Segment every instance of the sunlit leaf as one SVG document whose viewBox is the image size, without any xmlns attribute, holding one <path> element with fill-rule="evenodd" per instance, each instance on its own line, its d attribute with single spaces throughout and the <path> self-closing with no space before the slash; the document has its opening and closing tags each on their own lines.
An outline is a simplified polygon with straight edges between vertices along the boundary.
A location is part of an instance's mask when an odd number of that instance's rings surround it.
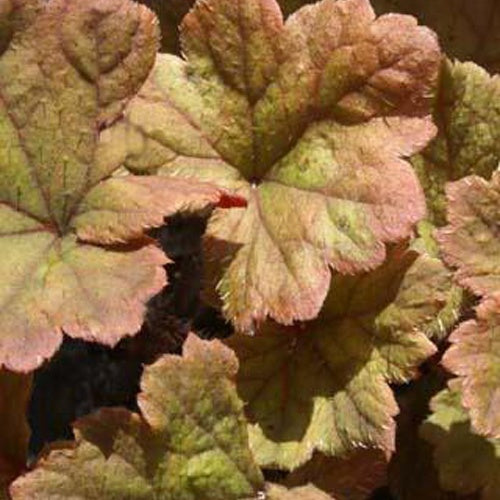
<svg viewBox="0 0 500 500">
<path fill-rule="evenodd" d="M 17 371 L 27 371 L 38 366 L 55 351 L 61 341 L 63 331 L 70 336 L 112 345 L 125 335 L 135 333 L 141 325 L 145 301 L 165 285 L 163 253 L 142 236 L 143 229 L 163 223 L 163 217 L 181 208 L 197 207 L 217 202 L 221 194 L 213 187 L 149 176 L 120 176 L 120 167 L 127 154 L 123 127 L 110 125 L 119 120 L 125 104 L 141 86 L 154 63 L 157 46 L 157 28 L 152 12 L 128 0 L 90 1 L 58 0 L 0 0 L 0 21 L 2 29 L 0 48 L 0 271 L 0 364 Z"/>
<path fill-rule="evenodd" d="M 434 34 L 407 16 L 386 16 L 376 19 L 368 0 L 325 0 L 302 8 L 284 23 L 276 0 L 206 0 L 198 2 L 182 22 L 183 59 L 162 54 L 148 82 L 126 110 L 131 142 L 127 167 L 134 172 L 154 171 L 164 175 L 210 180 L 242 194 L 248 201 L 248 207 L 225 212 L 216 211 L 209 224 L 207 238 L 207 259 L 222 267 L 219 286 L 226 316 L 241 330 L 251 329 L 254 322 L 269 316 L 284 324 L 316 317 L 328 290 L 331 268 L 346 274 L 376 268 L 385 258 L 385 244 L 410 236 L 415 223 L 424 216 L 424 199 L 415 172 L 403 158 L 420 151 L 436 132 L 430 118 L 431 98 L 441 58 Z"/>
<path fill-rule="evenodd" d="M 490 77 L 486 71 L 472 63 L 464 63 L 444 61 L 434 107 L 434 120 L 438 127 L 438 135 L 422 153 L 413 157 L 412 162 L 419 176 L 427 196 L 428 216 L 435 224 L 442 225 L 446 224 L 446 205 L 445 186 L 447 182 L 455 181 L 465 176 L 474 174 L 489 179 L 493 171 L 498 167 L 500 160 L 500 76 Z"/>
<path fill-rule="evenodd" d="M 394 420 L 398 407 L 388 383 L 406 383 L 416 374 L 418 365 L 436 350 L 421 331 L 443 304 L 440 291 L 428 288 L 420 280 L 419 267 L 429 264 L 428 257 L 398 250 L 393 253 L 385 264 L 370 273 L 355 277 L 335 276 L 332 282 L 332 291 L 316 321 L 292 327 L 267 324 L 253 337 L 243 334 L 232 336 L 226 341 L 235 351 L 239 359 L 238 390 L 246 404 L 245 409 L 250 422 L 250 444 L 260 466 L 293 469 L 303 464 L 318 450 L 328 456 L 341 456 L 360 447 L 376 447 L 386 451 L 394 450 Z"/>
<path fill-rule="evenodd" d="M 498 72 L 500 68 L 500 6 L 496 0 L 434 0 L 430 2 L 426 0 L 371 0 L 377 13 L 399 12 L 416 16 L 420 22 L 432 28 L 438 35 L 444 51 L 451 57 L 456 58 L 462 61 L 472 60 L 493 72 Z"/>
<path fill-rule="evenodd" d="M 459 284 L 468 288 L 476 294 L 488 299 L 500 301 L 500 172 L 495 172 L 490 182 L 477 176 L 470 176 L 447 186 L 448 210 L 448 217 L 449 225 L 439 231 L 437 238 L 445 261 L 451 266 L 457 268 L 455 276 Z"/>
<path fill-rule="evenodd" d="M 500 439 L 500 307 L 494 307 L 493 302 L 490 307 L 479 308 L 477 320 L 471 320 L 461 324 L 453 333 L 449 339 L 452 344 L 443 357 L 443 365 L 453 373 L 459 376 L 462 382 L 463 404 L 469 411 L 473 428 L 476 432 Z"/>
<path fill-rule="evenodd" d="M 122 500 L 148 499 L 183 500 L 235 500 L 256 494 L 265 487 L 262 476 L 249 451 L 246 425 L 242 410 L 242 404 L 236 393 L 233 380 L 237 369 L 237 362 L 233 353 L 217 341 L 211 342 L 201 341 L 192 334 L 185 343 L 183 356 L 166 355 L 145 369 L 138 400 L 142 416 L 120 409 L 104 409 L 75 423 L 76 443 L 64 443 L 53 446 L 51 451 L 41 459 L 34 470 L 16 481 L 10 489 L 13 499 L 51 499 L 58 498 Z"/>
</svg>

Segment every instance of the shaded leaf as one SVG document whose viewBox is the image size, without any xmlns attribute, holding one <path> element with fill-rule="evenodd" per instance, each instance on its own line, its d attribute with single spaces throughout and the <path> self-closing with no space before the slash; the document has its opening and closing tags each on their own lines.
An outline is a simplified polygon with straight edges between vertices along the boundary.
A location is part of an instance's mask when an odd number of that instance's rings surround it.
<svg viewBox="0 0 500 500">
<path fill-rule="evenodd" d="M 153 14 L 145 8 L 127 0 L 77 2 L 72 0 L 0 0 L 0 17 L 11 34 L 0 55 L 0 249 L 3 257 L 0 266 L 0 364 L 17 371 L 28 371 L 38 366 L 56 350 L 64 332 L 71 336 L 113 345 L 125 335 L 135 333 L 141 325 L 145 301 L 165 285 L 163 253 L 142 236 L 143 229 L 163 223 L 163 216 L 184 207 L 196 207 L 219 201 L 220 193 L 213 187 L 174 183 L 166 178 L 123 176 L 120 169 L 127 153 L 121 126 L 108 127 L 120 118 L 124 105 L 142 85 L 154 62 L 157 46 L 157 29 Z"/>
<path fill-rule="evenodd" d="M 120 409 L 104 409 L 75 423 L 76 443 L 57 444 L 38 464 L 34 471 L 17 480 L 10 489 L 14 499 L 47 499 L 56 497 L 82 499 L 152 499 L 193 500 L 201 498 L 208 500 L 237 499 L 256 494 L 264 485 L 260 471 L 254 463 L 248 447 L 246 426 L 242 411 L 242 405 L 235 392 L 233 379 L 237 369 L 237 361 L 232 352 L 217 341 L 209 342 L 203 341 L 191 334 L 185 343 L 183 356 L 166 355 L 145 369 L 138 400 L 142 416 Z"/>
<path fill-rule="evenodd" d="M 437 237 L 445 262 L 451 266 L 458 268 L 455 275 L 457 282 L 475 293 L 488 299 L 500 299 L 500 172 L 495 172 L 490 182 L 476 176 L 470 176 L 447 186 L 448 210 L 449 225 L 439 231 Z"/>
<path fill-rule="evenodd" d="M 493 72 L 498 72 L 500 68 L 500 6 L 496 0 L 435 0 L 431 2 L 424 0 L 371 0 L 375 10 L 380 14 L 388 12 L 399 12 L 416 16 L 420 22 L 432 28 L 438 35 L 444 51 L 451 57 L 457 58 L 463 61 L 472 60 Z"/>
<path fill-rule="evenodd" d="M 446 379 L 442 371 L 432 367 L 431 370 L 407 387 L 403 388 L 397 396 L 400 412 L 396 419 L 396 450 L 392 457 L 388 470 L 390 490 L 394 497 L 400 500 L 420 500 L 424 498 L 430 500 L 455 500 L 455 496 L 448 492 L 442 490 L 439 483 L 438 472 L 433 462 L 433 447 L 419 435 L 420 424 L 430 413 L 429 403 L 432 396 L 444 388 L 446 384 Z"/>
<path fill-rule="evenodd" d="M 420 185 L 410 165 L 402 159 L 422 149 L 436 132 L 430 118 L 430 95 L 437 78 L 440 54 L 434 35 L 405 15 L 376 18 L 367 0 L 327 0 L 305 7 L 284 22 L 276 0 L 208 0 L 198 2 L 185 18 L 182 27 L 182 40 L 186 61 L 170 55 L 161 56 L 148 82 L 126 111 L 131 141 L 127 167 L 135 172 L 153 171 L 168 176 L 193 177 L 235 190 L 248 199 L 248 207 L 226 214 L 217 210 L 207 227 L 207 259 L 224 266 L 219 287 L 225 313 L 240 330 L 251 329 L 254 322 L 269 316 L 284 324 L 316 317 L 330 285 L 330 267 L 343 273 L 353 273 L 377 267 L 385 258 L 385 244 L 410 236 L 414 224 L 424 216 L 424 201 Z"/>
<path fill-rule="evenodd" d="M 26 416 L 28 404 L 31 393 L 31 385 L 32 379 L 31 375 L 16 374 L 2 369 L 0 373 L 0 498 L 7 497 L 7 485 L 25 470 L 28 453 L 28 446 L 30 431 Z"/>
<path fill-rule="evenodd" d="M 500 439 L 488 439 L 474 433 L 471 429 L 467 413 L 461 406 L 460 382 L 454 381 L 450 388 L 443 391 L 433 398 L 431 406 L 434 413 L 426 420 L 421 429 L 422 436 L 435 446 L 434 455 L 434 460 L 438 468 L 441 485 L 445 490 L 457 492 L 462 495 L 481 491 L 480 500 L 497 500 L 500 489 Z"/>
<path fill-rule="evenodd" d="M 405 383 L 417 373 L 417 366 L 436 350 L 419 329 L 433 317 L 442 305 L 441 293 L 430 288 L 423 295 L 415 294 L 415 301 L 411 301 L 412 292 L 426 287 L 416 279 L 415 268 L 426 265 L 428 257 L 411 252 L 395 251 L 383 265 L 373 272 L 354 277 L 335 275 L 332 282 L 332 292 L 316 321 L 293 327 L 282 327 L 272 324 L 266 325 L 253 337 L 238 333 L 225 342 L 235 350 L 239 360 L 238 390 L 246 405 L 245 409 L 250 422 L 250 444 L 260 466 L 293 469 L 305 463 L 316 450 L 330 456 L 341 456 L 359 447 L 376 447 L 388 451 L 394 450 L 394 417 L 399 411 L 388 383 Z"/>
<path fill-rule="evenodd" d="M 388 458 L 381 450 L 367 449 L 360 449 L 345 457 L 327 457 L 321 454 L 316 454 L 305 465 L 291 473 L 286 479 L 287 486 L 298 486 L 304 484 L 311 483 L 339 500 L 366 500 L 374 490 L 386 484 L 387 478 L 387 468 Z"/>
<path fill-rule="evenodd" d="M 500 308 L 492 306 L 488 308 L 479 308 L 478 313 L 478 319 L 462 323 L 453 333 L 449 339 L 452 344 L 443 357 L 443 365 L 453 373 L 459 376 L 462 383 L 463 405 L 468 409 L 473 427 L 476 432 L 495 438 L 500 438 Z"/>
<path fill-rule="evenodd" d="M 488 179 L 500 163 L 500 80 L 498 76 L 490 77 L 486 71 L 472 63 L 464 63 L 445 61 L 442 67 L 439 86 L 434 107 L 434 120 L 438 127 L 438 135 L 422 153 L 413 157 L 412 162 L 418 174 L 426 193 L 429 212 L 428 216 L 436 225 L 444 225 L 446 221 L 446 206 L 445 183 L 455 181 L 467 175 L 475 174 Z"/>
</svg>

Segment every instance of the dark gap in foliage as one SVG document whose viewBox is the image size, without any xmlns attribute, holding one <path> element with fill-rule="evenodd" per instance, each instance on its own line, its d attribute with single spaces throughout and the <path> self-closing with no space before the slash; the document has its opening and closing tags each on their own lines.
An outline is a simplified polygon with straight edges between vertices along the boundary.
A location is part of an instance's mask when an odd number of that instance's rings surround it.
<svg viewBox="0 0 500 500">
<path fill-rule="evenodd" d="M 217 311 L 201 304 L 200 295 L 202 268 L 201 238 L 206 228 L 207 215 L 181 214 L 169 218 L 167 224 L 150 232 L 173 262 L 166 266 L 170 284 L 149 301 L 146 317 L 141 331 L 133 337 L 123 339 L 114 349 L 92 343 L 66 337 L 59 351 L 50 361 L 35 372 L 32 396 L 28 412 L 28 417 L 32 432 L 30 444 L 30 460 L 34 459 L 46 443 L 63 439 L 72 439 L 71 422 L 101 407 L 112 406 L 122 406 L 137 412 L 136 398 L 144 364 L 152 363 L 162 353 L 180 353 L 184 339 L 191 328 L 198 330 L 203 338 L 226 337 L 233 331 Z"/>
</svg>

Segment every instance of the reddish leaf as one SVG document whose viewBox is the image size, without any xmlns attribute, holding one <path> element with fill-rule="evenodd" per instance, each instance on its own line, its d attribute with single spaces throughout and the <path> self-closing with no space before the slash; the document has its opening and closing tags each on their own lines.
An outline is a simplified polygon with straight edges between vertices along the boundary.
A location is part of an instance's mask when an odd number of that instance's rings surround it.
<svg viewBox="0 0 500 500">
<path fill-rule="evenodd" d="M 71 336 L 112 345 L 125 335 L 135 333 L 141 325 L 146 300 L 165 285 L 163 253 L 142 236 L 143 229 L 163 223 L 164 216 L 182 208 L 198 207 L 218 201 L 221 192 L 213 187 L 162 178 L 122 176 L 120 168 L 127 154 L 120 117 L 125 104 L 142 85 L 154 62 L 157 45 L 157 29 L 153 14 L 143 7 L 126 0 L 92 0 L 81 2 L 70 0 L 0 0 L 0 22 L 2 29 L 0 48 L 0 248 L 2 255 L 0 266 L 0 364 L 17 371 L 28 371 L 38 366 L 57 349 L 64 332 Z"/>
<path fill-rule="evenodd" d="M 479 318 L 461 324 L 450 337 L 451 346 L 443 356 L 443 365 L 461 378 L 462 384 L 463 404 L 465 408 L 469 410 L 472 426 L 477 433 L 500 439 L 500 307 L 495 307 L 492 302 L 490 307 L 480 308 L 478 312 Z"/>
<path fill-rule="evenodd" d="M 200 0 L 182 22 L 182 40 L 186 61 L 170 55 L 161 56 L 148 82 L 126 110 L 131 141 L 127 166 L 134 171 L 210 180 L 247 197 L 248 208 L 215 213 L 208 226 L 207 257 L 215 267 L 225 313 L 243 331 L 267 316 L 286 324 L 316 317 L 327 292 L 332 268 L 345 274 L 375 268 L 385 259 L 385 242 L 397 241 L 410 235 L 414 224 L 424 216 L 424 199 L 417 179 L 409 164 L 402 159 L 422 149 L 436 132 L 429 116 L 431 91 L 436 81 L 440 55 L 434 35 L 407 16 L 386 16 L 376 19 L 367 0 L 326 0 L 303 8 L 284 22 L 276 0 Z"/>
<path fill-rule="evenodd" d="M 449 225 L 438 232 L 438 238 L 444 259 L 450 266 L 458 268 L 456 275 L 458 283 L 479 295 L 489 299 L 500 299 L 500 172 L 495 172 L 490 182 L 476 176 L 467 177 L 457 182 L 449 184 L 447 188 Z"/>
<path fill-rule="evenodd" d="M 296 486 L 310 482 L 339 500 L 366 500 L 375 489 L 386 484 L 387 478 L 387 467 L 389 457 L 380 450 L 368 449 L 360 449 L 345 457 L 332 458 L 319 454 L 315 454 L 312 459 L 303 466 L 290 474 L 285 481 L 288 486 Z"/>
</svg>

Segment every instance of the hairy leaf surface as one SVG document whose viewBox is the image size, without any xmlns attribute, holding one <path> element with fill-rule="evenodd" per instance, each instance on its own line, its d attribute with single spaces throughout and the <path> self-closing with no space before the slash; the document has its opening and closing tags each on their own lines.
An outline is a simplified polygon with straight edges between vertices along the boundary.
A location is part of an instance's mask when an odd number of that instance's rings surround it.
<svg viewBox="0 0 500 500">
<path fill-rule="evenodd" d="M 60 498 L 121 500 L 125 499 L 206 500 L 234 500 L 256 495 L 264 486 L 262 476 L 249 451 L 246 425 L 241 402 L 237 396 L 233 381 L 237 368 L 237 361 L 233 353 L 217 341 L 211 342 L 202 341 L 191 334 L 185 343 L 183 356 L 166 355 L 145 369 L 138 400 L 142 415 L 138 415 L 122 409 L 104 409 L 75 423 L 76 443 L 55 445 L 48 455 L 40 460 L 35 470 L 15 482 L 10 490 L 14 499 L 47 499 Z"/>
<path fill-rule="evenodd" d="M 253 338 L 239 333 L 226 341 L 236 352 L 241 365 L 238 375 L 238 390 L 246 405 L 245 409 L 250 422 L 250 444 L 260 466 L 293 469 L 305 463 L 316 450 L 330 456 L 340 456 L 361 446 L 377 447 L 390 452 L 394 447 L 394 417 L 399 411 L 388 383 L 402 383 L 411 379 L 417 371 L 417 366 L 436 350 L 421 330 L 443 305 L 441 293 L 421 282 L 419 268 L 428 264 L 427 256 L 416 257 L 416 253 L 397 250 L 377 271 L 355 277 L 333 276 L 332 292 L 316 321 L 292 327 L 267 324 Z"/>
<path fill-rule="evenodd" d="M 59 0 L 0 0 L 0 14 L 3 40 L 0 44 L 0 267 L 0 365 L 19 371 L 27 371 L 40 365 L 44 359 L 51 356 L 61 342 L 63 331 L 70 336 L 112 345 L 125 335 L 135 333 L 141 325 L 145 301 L 165 285 L 163 253 L 142 237 L 142 229 L 163 223 L 164 216 L 180 208 L 215 203 L 220 196 L 214 187 L 173 182 L 166 178 L 122 176 L 119 169 L 127 154 L 123 135 L 107 127 L 119 119 L 124 106 L 145 80 L 154 62 L 157 45 L 157 29 L 153 14 L 145 8 L 127 0 L 91 1 Z"/>
<path fill-rule="evenodd" d="M 462 382 L 463 404 L 469 411 L 473 428 L 476 432 L 495 438 L 500 438 L 500 307 L 496 307 L 493 303 L 488 307 L 483 307 L 478 310 L 478 319 L 462 323 L 449 338 L 452 344 L 443 357 L 443 365 L 459 377 Z"/>
<path fill-rule="evenodd" d="M 441 485 L 445 490 L 456 492 L 462 495 L 479 492 L 481 500 L 497 500 L 500 489 L 500 439 L 488 439 L 474 433 L 471 429 L 467 413 L 461 405 L 460 381 L 453 381 L 449 388 L 439 393 L 431 402 L 433 413 L 426 421 L 421 428 L 422 436 L 435 446 L 434 455 L 434 460 L 438 468 Z"/>
<path fill-rule="evenodd" d="M 489 182 L 477 176 L 470 176 L 447 186 L 448 209 L 449 225 L 439 231 L 437 238 L 440 245 L 444 260 L 451 266 L 457 268 L 456 277 L 458 283 L 486 299 L 500 302 L 500 173 L 496 171 Z"/>
<path fill-rule="evenodd" d="M 284 324 L 316 317 L 327 292 L 331 277 L 329 267 L 346 274 L 376 268 L 385 258 L 385 244 L 409 236 L 415 223 L 424 216 L 424 197 L 412 168 L 403 158 L 420 151 L 436 132 L 429 115 L 431 92 L 437 78 L 440 56 L 434 34 L 405 15 L 376 18 L 367 0 L 327 0 L 302 8 L 284 22 L 276 0 L 200 0 L 182 22 L 182 40 L 186 61 L 166 54 L 160 57 L 148 82 L 126 110 L 131 135 L 137 134 L 126 166 L 133 171 L 154 171 L 167 176 L 193 177 L 214 182 L 243 194 L 249 206 L 226 214 L 217 210 L 209 224 L 207 236 L 207 259 L 224 266 L 217 278 L 226 316 L 242 331 L 268 316 Z"/>
<path fill-rule="evenodd" d="M 428 216 L 436 225 L 446 224 L 446 207 L 445 184 L 473 174 L 489 179 L 500 162 L 500 80 L 498 76 L 490 77 L 484 69 L 472 63 L 464 63 L 445 61 L 442 66 L 439 85 L 435 101 L 433 116 L 438 128 L 438 135 L 422 153 L 414 156 L 411 161 L 419 176 L 427 196 Z"/>
</svg>

